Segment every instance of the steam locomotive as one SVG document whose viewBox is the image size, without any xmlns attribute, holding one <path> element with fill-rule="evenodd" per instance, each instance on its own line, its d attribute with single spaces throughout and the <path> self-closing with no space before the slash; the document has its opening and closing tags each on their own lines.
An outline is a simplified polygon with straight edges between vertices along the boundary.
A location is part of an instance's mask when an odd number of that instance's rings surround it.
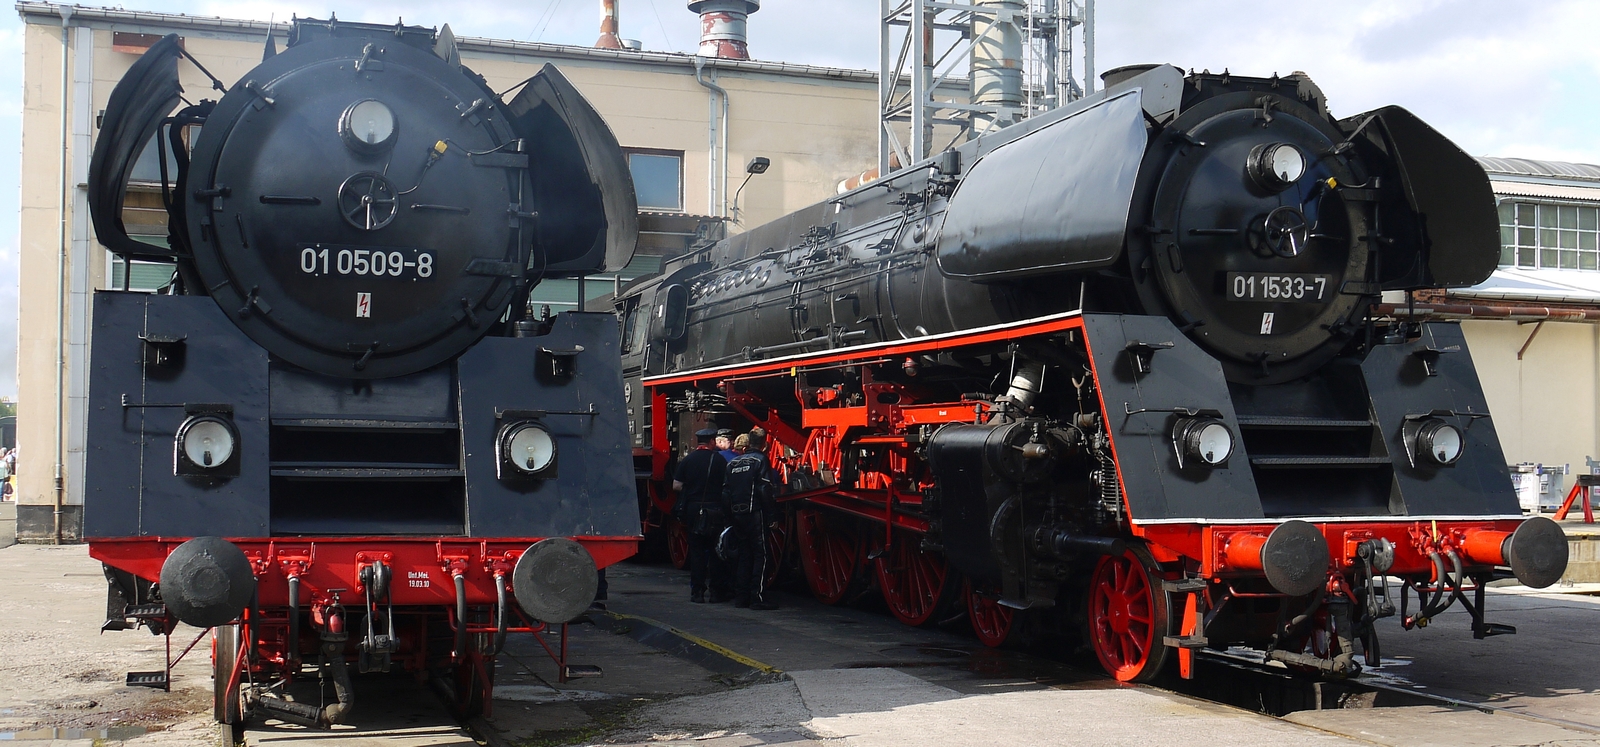
<svg viewBox="0 0 1600 747">
<path fill-rule="evenodd" d="M 1151 680 L 1175 657 L 1182 677 L 1192 676 L 1196 649 L 1244 646 L 1295 669 L 1343 677 L 1380 662 L 1377 620 L 1398 613 L 1407 630 L 1461 602 L 1477 638 L 1515 631 L 1484 619 L 1484 586 L 1506 565 L 1523 584 L 1543 588 L 1563 575 L 1568 547 L 1553 521 L 1522 518 L 1467 343 L 1458 325 L 1390 318 L 1375 310 L 1383 292 L 1470 286 L 1489 276 L 1500 252 L 1493 196 L 1483 170 L 1443 136 L 1399 106 L 1334 119 L 1319 88 L 1303 74 L 1267 78 L 1184 72 L 1164 64 L 1113 70 L 1104 91 L 980 138 L 781 219 L 687 254 L 619 296 L 631 436 L 646 481 L 647 515 L 671 533 L 669 469 L 697 427 L 764 427 L 782 447 L 770 455 L 785 476 L 787 518 L 769 537 L 775 557 L 797 556 L 813 594 L 829 604 L 857 598 L 874 581 L 891 612 L 908 625 L 948 619 L 962 608 L 984 644 L 1003 644 L 1021 618 L 1080 637 L 1117 680 Z"/>
<path fill-rule="evenodd" d="M 444 682 L 463 716 L 489 709 L 496 657 L 510 632 L 544 636 L 565 677 L 585 673 L 566 661 L 565 624 L 589 608 L 600 569 L 634 553 L 639 532 L 627 447 L 614 314 L 533 312 L 527 292 L 545 278 L 583 275 L 627 264 L 637 240 L 637 208 L 621 149 L 601 118 L 555 68 L 547 66 L 507 98 L 464 65 L 449 27 L 443 29 L 295 20 L 282 53 L 268 37 L 263 61 L 230 87 L 212 78 L 221 100 L 186 104 L 177 73 L 183 58 L 210 74 L 169 35 L 135 62 L 110 97 L 89 173 L 90 205 L 98 240 L 121 258 L 175 266 L 164 292 L 99 291 L 94 298 L 84 533 L 110 580 L 107 629 L 147 628 L 171 636 L 177 621 L 212 631 L 216 718 L 229 724 L 256 714 L 321 727 L 347 719 L 356 702 L 349 672 L 404 670 Z M 151 148 L 160 160 L 159 201 L 169 219 L 165 245 L 130 236 L 125 216 L 134 164 Z M 335 687 L 323 702 L 286 699 L 283 687 L 310 673 Z M 163 671 L 129 674 L 129 683 L 167 687 L 171 661 Z"/>
</svg>

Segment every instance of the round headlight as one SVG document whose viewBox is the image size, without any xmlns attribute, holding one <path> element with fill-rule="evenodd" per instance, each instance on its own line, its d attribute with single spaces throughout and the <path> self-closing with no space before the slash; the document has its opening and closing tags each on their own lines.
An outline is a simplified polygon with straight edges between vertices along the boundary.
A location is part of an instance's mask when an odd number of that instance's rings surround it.
<svg viewBox="0 0 1600 747">
<path fill-rule="evenodd" d="M 181 427 L 177 436 L 180 451 L 191 464 L 202 469 L 212 469 L 228 461 L 234 453 L 236 442 L 234 430 L 225 420 L 210 416 L 198 416 L 191 418 Z"/>
<path fill-rule="evenodd" d="M 517 470 L 526 474 L 536 474 L 549 468 L 554 461 L 556 450 L 554 439 L 542 426 L 530 422 L 517 424 L 508 427 L 502 443 L 502 458 Z"/>
<path fill-rule="evenodd" d="M 1183 466 L 1217 467 L 1225 464 L 1231 454 L 1234 443 L 1232 431 L 1222 422 L 1213 418 L 1181 418 L 1174 427 L 1173 438 Z"/>
<path fill-rule="evenodd" d="M 1441 420 L 1433 419 L 1423 423 L 1417 434 L 1416 449 L 1428 461 L 1441 466 L 1447 466 L 1456 462 L 1461 455 L 1464 445 L 1464 436 L 1460 429 Z"/>
<path fill-rule="evenodd" d="M 1247 171 L 1253 180 L 1264 189 L 1275 192 L 1284 190 L 1297 181 L 1305 174 L 1307 167 L 1305 156 L 1296 146 L 1286 143 L 1271 143 L 1255 146 L 1248 157 Z"/>
<path fill-rule="evenodd" d="M 393 111 L 386 105 L 374 99 L 366 99 L 354 103 L 347 108 L 341 117 L 340 124 L 341 136 L 351 148 L 364 153 L 374 153 L 388 148 L 394 142 L 397 124 Z"/>
</svg>

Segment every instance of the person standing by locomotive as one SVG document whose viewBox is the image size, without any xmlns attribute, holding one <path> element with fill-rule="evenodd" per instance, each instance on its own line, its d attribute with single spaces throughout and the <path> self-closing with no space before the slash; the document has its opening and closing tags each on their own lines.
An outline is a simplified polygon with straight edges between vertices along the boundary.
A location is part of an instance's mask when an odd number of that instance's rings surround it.
<svg viewBox="0 0 1600 747">
<path fill-rule="evenodd" d="M 721 498 L 727 461 L 714 447 L 712 441 L 718 432 L 712 428 L 705 428 L 696 432 L 697 448 L 681 458 L 674 474 L 673 488 L 679 496 L 672 512 L 687 530 L 691 576 L 691 601 L 696 603 L 713 602 L 726 601 L 724 591 L 727 585 L 725 566 L 715 556 L 715 541 L 726 524 Z"/>
<path fill-rule="evenodd" d="M 715 447 L 725 460 L 731 463 L 741 452 L 736 450 L 734 444 L 734 435 L 732 429 L 720 429 L 716 431 Z"/>
<path fill-rule="evenodd" d="M 765 587 L 767 557 L 765 535 L 768 517 L 776 516 L 775 494 L 776 490 L 771 468 L 765 453 L 765 432 L 758 429 L 746 435 L 739 436 L 734 447 L 741 454 L 728 464 L 722 496 L 729 513 L 737 554 L 735 561 L 735 586 L 736 606 L 759 610 L 777 609 L 778 605 Z"/>
</svg>

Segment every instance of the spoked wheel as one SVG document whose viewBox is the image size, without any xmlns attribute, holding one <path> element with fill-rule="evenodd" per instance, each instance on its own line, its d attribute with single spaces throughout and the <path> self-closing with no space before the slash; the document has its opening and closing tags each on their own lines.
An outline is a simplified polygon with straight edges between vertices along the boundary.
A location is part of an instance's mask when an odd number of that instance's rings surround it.
<svg viewBox="0 0 1600 747">
<path fill-rule="evenodd" d="M 1122 555 L 1103 557 L 1094 570 L 1088 593 L 1088 632 L 1095 654 L 1104 668 L 1119 681 L 1149 681 L 1158 675 L 1167 658 L 1168 649 L 1163 640 L 1169 633 L 1169 617 L 1166 593 L 1161 589 L 1159 571 L 1153 559 L 1143 547 L 1132 547 Z"/>
<path fill-rule="evenodd" d="M 768 556 L 765 568 L 764 588 L 774 588 L 781 574 L 783 564 L 785 560 L 790 542 L 790 529 L 786 519 L 780 510 L 780 518 L 775 526 L 769 526 L 766 530 L 766 547 Z"/>
<path fill-rule="evenodd" d="M 875 563 L 880 590 L 892 614 L 903 623 L 913 626 L 924 625 L 949 608 L 957 596 L 959 585 L 951 580 L 946 559 L 941 555 L 924 551 L 921 547 L 921 536 L 907 532 L 896 532 L 889 552 L 879 557 Z"/>
<path fill-rule="evenodd" d="M 668 557 L 674 568 L 681 570 L 687 568 L 689 564 L 689 543 L 685 526 L 676 519 L 669 519 L 666 524 Z"/>
<path fill-rule="evenodd" d="M 857 578 L 861 552 L 859 539 L 841 519 L 815 509 L 802 509 L 796 513 L 798 542 L 802 563 L 809 586 L 818 600 L 830 605 L 837 604 L 849 597 L 858 587 Z"/>
<path fill-rule="evenodd" d="M 241 698 L 242 663 L 238 660 L 241 643 L 241 630 L 239 625 L 226 625 L 212 629 L 212 664 L 214 684 L 214 719 L 221 724 L 237 724 L 242 721 Z"/>
<path fill-rule="evenodd" d="M 974 589 L 969 582 L 963 590 L 970 624 L 975 635 L 984 645 L 994 648 L 1002 646 L 1008 639 L 1014 622 L 1015 610 L 999 604 L 999 594 L 986 589 L 980 590 Z"/>
</svg>

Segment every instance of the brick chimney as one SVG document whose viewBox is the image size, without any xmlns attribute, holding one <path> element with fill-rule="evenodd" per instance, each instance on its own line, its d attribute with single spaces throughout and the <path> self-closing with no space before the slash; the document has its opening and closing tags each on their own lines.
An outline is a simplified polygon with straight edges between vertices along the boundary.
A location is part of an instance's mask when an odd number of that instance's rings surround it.
<svg viewBox="0 0 1600 747">
<path fill-rule="evenodd" d="M 621 0 L 601 0 L 601 16 L 600 35 L 594 46 L 598 48 L 611 49 L 623 49 L 624 47 L 619 35 L 619 25 L 618 4 Z"/>
</svg>

